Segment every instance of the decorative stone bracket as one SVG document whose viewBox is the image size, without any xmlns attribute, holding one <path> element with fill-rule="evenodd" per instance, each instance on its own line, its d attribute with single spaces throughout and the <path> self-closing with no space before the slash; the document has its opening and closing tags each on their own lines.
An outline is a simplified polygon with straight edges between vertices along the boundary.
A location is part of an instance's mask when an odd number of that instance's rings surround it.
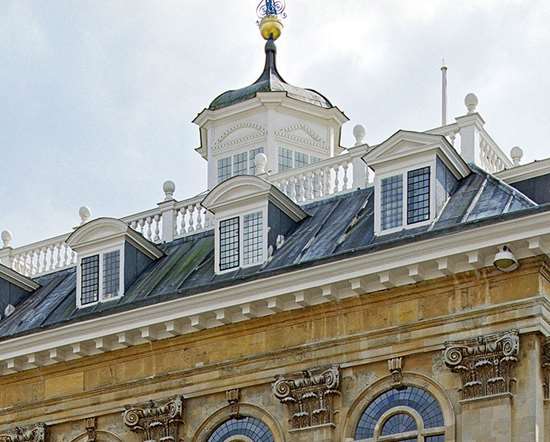
<svg viewBox="0 0 550 442">
<path fill-rule="evenodd" d="M 335 366 L 326 369 L 320 369 L 304 371 L 301 377 L 296 377 L 289 379 L 278 377 L 273 385 L 273 392 L 276 398 L 288 407 L 292 429 L 303 429 L 325 425 L 334 425 L 335 405 L 335 397 L 340 395 L 340 374 L 339 367 Z"/>
<path fill-rule="evenodd" d="M 393 358 L 388 361 L 388 369 L 392 377 L 392 386 L 397 389 L 402 389 L 403 387 L 402 380 L 403 382 L 403 377 L 402 368 L 403 362 L 401 357 Z"/>
<path fill-rule="evenodd" d="M 124 424 L 134 432 L 140 435 L 142 442 L 179 442 L 180 427 L 183 425 L 183 396 L 178 396 L 164 403 L 150 401 L 142 407 L 131 407 L 127 406 L 123 416 Z"/>
<path fill-rule="evenodd" d="M 238 419 L 240 415 L 240 389 L 236 388 L 237 389 L 226 390 L 226 398 L 231 408 L 230 414 L 232 418 Z"/>
<path fill-rule="evenodd" d="M 46 425 L 42 423 L 31 427 L 24 428 L 18 427 L 13 430 L 13 433 L 0 434 L 0 442 L 46 442 L 47 433 L 47 429 Z"/>
<path fill-rule="evenodd" d="M 85 424 L 86 426 L 87 442 L 96 442 L 97 440 L 97 420 L 95 417 L 91 417 L 86 419 Z"/>
<path fill-rule="evenodd" d="M 463 384 L 461 391 L 463 400 L 472 399 L 507 393 L 512 393 L 512 387 L 516 380 L 514 376 L 514 370 L 519 354 L 519 333 L 515 330 L 507 332 L 483 336 L 473 339 L 446 343 L 446 348 L 444 354 L 445 363 L 452 371 L 460 374 Z"/>
</svg>

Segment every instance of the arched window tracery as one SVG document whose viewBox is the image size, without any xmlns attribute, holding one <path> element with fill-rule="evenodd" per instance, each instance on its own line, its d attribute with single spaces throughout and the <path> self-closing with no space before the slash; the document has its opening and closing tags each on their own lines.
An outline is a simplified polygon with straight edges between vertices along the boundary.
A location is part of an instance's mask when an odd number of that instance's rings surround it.
<svg viewBox="0 0 550 442">
<path fill-rule="evenodd" d="M 247 442 L 251 441 L 258 442 L 274 442 L 274 438 L 268 426 L 260 420 L 252 417 L 242 417 L 238 419 L 232 418 L 224 422 L 215 429 L 207 440 L 207 442 Z"/>
<path fill-rule="evenodd" d="M 442 410 L 437 400 L 427 391 L 421 388 L 409 386 L 399 389 L 393 389 L 385 391 L 372 400 L 363 412 L 356 427 L 355 436 L 355 441 L 382 442 L 445 442 L 445 425 Z"/>
</svg>

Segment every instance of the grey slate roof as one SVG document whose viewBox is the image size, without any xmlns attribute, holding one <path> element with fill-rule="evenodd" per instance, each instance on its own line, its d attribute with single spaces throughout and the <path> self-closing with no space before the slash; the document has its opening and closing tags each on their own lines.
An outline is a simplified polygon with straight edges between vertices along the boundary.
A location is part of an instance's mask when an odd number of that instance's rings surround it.
<svg viewBox="0 0 550 442">
<path fill-rule="evenodd" d="M 289 97 L 324 108 L 332 108 L 333 106 L 328 99 L 314 90 L 301 88 L 288 84 L 279 73 L 276 64 L 276 46 L 273 40 L 267 40 L 265 48 L 266 58 L 264 70 L 258 79 L 252 85 L 236 90 L 231 90 L 223 93 L 213 100 L 209 107 L 210 110 L 217 110 L 254 98 L 258 92 L 286 92 Z"/>
<path fill-rule="evenodd" d="M 0 340 L 73 322 L 165 301 L 269 276 L 329 261 L 391 247 L 402 244 L 458 231 L 467 231 L 481 224 L 496 223 L 505 219 L 527 215 L 542 210 L 550 210 L 550 205 L 538 206 L 518 191 L 472 165 L 473 173 L 459 182 L 439 218 L 430 225 L 380 237 L 374 236 L 374 193 L 372 188 L 355 191 L 303 206 L 310 216 L 300 223 L 268 263 L 260 267 L 244 269 L 218 276 L 214 272 L 214 233 L 210 231 L 180 239 L 160 246 L 166 255 L 147 268 L 121 299 L 80 310 L 76 309 L 76 269 L 70 269 L 37 278 L 42 287 L 17 305 L 13 315 L 0 321 Z"/>
</svg>

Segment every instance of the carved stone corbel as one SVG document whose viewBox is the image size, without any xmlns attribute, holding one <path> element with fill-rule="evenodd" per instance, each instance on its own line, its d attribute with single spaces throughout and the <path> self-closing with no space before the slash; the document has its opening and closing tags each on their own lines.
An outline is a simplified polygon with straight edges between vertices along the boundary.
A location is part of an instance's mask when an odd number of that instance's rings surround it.
<svg viewBox="0 0 550 442">
<path fill-rule="evenodd" d="M 402 366 L 403 362 L 401 357 L 391 358 L 393 359 L 388 360 L 388 368 L 392 377 L 392 386 L 397 389 L 403 389 L 403 381 Z"/>
<path fill-rule="evenodd" d="M 183 424 L 183 396 L 178 396 L 168 401 L 160 403 L 159 402 L 151 401 L 144 405 L 135 407 L 127 406 L 123 416 L 124 424 L 132 431 L 138 434 L 143 442 L 179 442 L 180 429 Z"/>
<path fill-rule="evenodd" d="M 288 407 L 290 418 L 291 429 L 302 429 L 325 425 L 334 425 L 335 407 L 335 398 L 340 395 L 340 374 L 339 367 L 334 366 L 327 369 L 317 369 L 304 371 L 301 376 L 289 378 L 277 377 L 273 387 L 274 396 Z"/>
<path fill-rule="evenodd" d="M 512 393 L 512 387 L 516 380 L 514 376 L 514 368 L 518 361 L 519 351 L 519 333 L 515 330 L 507 332 L 483 336 L 473 339 L 446 343 L 444 354 L 445 363 L 452 371 L 460 374 L 462 381 L 462 387 L 461 391 L 463 400 L 483 397 L 507 393 Z"/>
<path fill-rule="evenodd" d="M 543 384 L 544 400 L 550 400 L 550 337 L 545 337 L 543 342 L 542 351 L 542 362 L 543 380 Z"/>
<path fill-rule="evenodd" d="M 0 442 L 46 442 L 47 434 L 47 428 L 45 424 L 41 423 L 34 426 L 26 427 L 24 428 L 20 427 L 16 427 L 12 432 L 8 433 L 0 434 Z"/>
<path fill-rule="evenodd" d="M 236 388 L 237 389 L 233 389 L 226 391 L 226 398 L 229 404 L 231 409 L 230 414 L 231 418 L 233 418 L 238 419 L 240 415 L 239 413 L 240 397 L 240 389 Z"/>
<path fill-rule="evenodd" d="M 87 442 L 96 442 L 97 440 L 97 420 L 95 417 L 91 417 L 86 419 L 85 424 L 86 426 Z"/>
</svg>

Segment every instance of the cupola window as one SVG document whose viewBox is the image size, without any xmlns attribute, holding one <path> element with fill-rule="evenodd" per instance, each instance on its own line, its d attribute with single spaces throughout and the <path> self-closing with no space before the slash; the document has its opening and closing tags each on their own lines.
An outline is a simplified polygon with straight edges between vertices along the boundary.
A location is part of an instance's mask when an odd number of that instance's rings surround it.
<svg viewBox="0 0 550 442">
<path fill-rule="evenodd" d="M 291 169 L 304 167 L 310 164 L 313 164 L 321 161 L 321 158 L 313 155 L 309 155 L 305 153 L 282 147 L 279 147 L 279 153 L 278 162 L 279 172 L 283 172 Z"/>
<path fill-rule="evenodd" d="M 256 175 L 255 159 L 256 155 L 265 151 L 261 146 L 260 148 L 256 148 L 230 156 L 218 159 L 217 163 L 218 171 L 218 182 L 220 183 L 234 176 L 243 175 Z"/>
</svg>

